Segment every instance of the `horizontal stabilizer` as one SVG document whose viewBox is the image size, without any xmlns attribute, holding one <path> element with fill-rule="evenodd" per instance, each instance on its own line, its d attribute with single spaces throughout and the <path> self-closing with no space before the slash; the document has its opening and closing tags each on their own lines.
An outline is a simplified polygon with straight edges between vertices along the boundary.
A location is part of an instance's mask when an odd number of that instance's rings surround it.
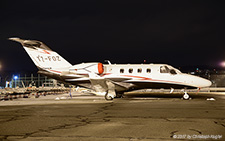
<svg viewBox="0 0 225 141">
<path fill-rule="evenodd" d="M 86 78 L 82 78 L 70 79 L 65 79 L 65 81 L 72 82 L 79 82 L 86 81 L 90 81 L 90 78 L 84 77 Z"/>
</svg>

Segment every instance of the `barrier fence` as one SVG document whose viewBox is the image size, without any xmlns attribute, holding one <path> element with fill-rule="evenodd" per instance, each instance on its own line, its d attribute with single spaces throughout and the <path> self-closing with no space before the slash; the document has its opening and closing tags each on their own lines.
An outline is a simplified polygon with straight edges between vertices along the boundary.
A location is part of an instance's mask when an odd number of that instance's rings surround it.
<svg viewBox="0 0 225 141">
<path fill-rule="evenodd" d="M 33 97 L 38 98 L 39 96 L 54 95 L 65 93 L 66 93 L 70 92 L 68 90 L 66 91 L 56 91 L 48 92 L 44 92 L 38 93 L 40 92 L 33 93 L 15 94 L 1 94 L 0 97 L 1 100 L 11 100 L 19 98 L 29 98 L 33 96 Z"/>
</svg>

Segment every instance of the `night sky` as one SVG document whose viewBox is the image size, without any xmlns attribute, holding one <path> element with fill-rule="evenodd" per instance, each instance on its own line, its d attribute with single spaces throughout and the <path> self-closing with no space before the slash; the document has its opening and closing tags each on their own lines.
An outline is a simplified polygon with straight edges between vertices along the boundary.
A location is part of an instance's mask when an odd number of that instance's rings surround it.
<svg viewBox="0 0 225 141">
<path fill-rule="evenodd" d="M 87 62 L 100 62 L 104 63 L 104 60 L 109 60 L 113 63 L 121 64 L 122 63 L 142 63 L 144 59 L 149 63 L 162 63 L 169 64 L 176 67 L 183 66 L 217 66 L 219 62 L 225 60 L 225 1 L 194 0 L 162 1 L 158 0 L 134 1 L 130 0 L 124 1 L 120 0 L 116 1 L 73 0 L 74 1 L 22 0 L 15 1 L 9 0 L 0 0 L 0 61 L 3 70 L 37 70 L 35 66 L 20 44 L 6 39 L 10 37 L 19 37 L 23 39 L 32 39 L 41 41 L 57 52 L 72 64 Z"/>
</svg>

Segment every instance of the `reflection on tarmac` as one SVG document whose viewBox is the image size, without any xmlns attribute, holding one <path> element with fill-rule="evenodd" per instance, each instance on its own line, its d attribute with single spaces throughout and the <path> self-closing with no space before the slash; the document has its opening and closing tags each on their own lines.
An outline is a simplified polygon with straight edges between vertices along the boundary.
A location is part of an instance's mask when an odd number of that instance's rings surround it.
<svg viewBox="0 0 225 141">
<path fill-rule="evenodd" d="M 224 95 L 218 95 L 200 93 L 200 94 L 189 93 L 193 99 L 189 100 L 182 100 L 182 94 L 147 93 L 126 93 L 123 98 L 118 98 L 113 101 L 107 101 L 102 97 L 98 97 L 86 94 L 83 95 L 74 93 L 72 99 L 67 94 L 42 96 L 38 98 L 16 99 L 12 101 L 0 101 L 0 139 L 17 140 L 103 140 L 165 140 L 178 139 L 185 140 L 190 139 L 194 140 L 204 138 L 211 140 L 216 138 L 222 140 L 225 138 L 225 112 Z M 207 100 L 207 98 L 213 98 L 216 100 Z"/>
</svg>

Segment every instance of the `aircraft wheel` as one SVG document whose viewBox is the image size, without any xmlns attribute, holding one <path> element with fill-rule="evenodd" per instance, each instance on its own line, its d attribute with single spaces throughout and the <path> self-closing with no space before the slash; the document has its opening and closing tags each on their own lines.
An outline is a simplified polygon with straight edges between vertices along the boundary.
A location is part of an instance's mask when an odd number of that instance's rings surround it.
<svg viewBox="0 0 225 141">
<path fill-rule="evenodd" d="M 183 99 L 186 100 L 188 100 L 190 97 L 187 93 L 186 91 L 184 95 L 183 94 Z"/>
<path fill-rule="evenodd" d="M 108 101 L 114 100 L 113 99 L 113 97 L 108 94 L 108 91 L 105 95 L 105 99 Z"/>
</svg>

